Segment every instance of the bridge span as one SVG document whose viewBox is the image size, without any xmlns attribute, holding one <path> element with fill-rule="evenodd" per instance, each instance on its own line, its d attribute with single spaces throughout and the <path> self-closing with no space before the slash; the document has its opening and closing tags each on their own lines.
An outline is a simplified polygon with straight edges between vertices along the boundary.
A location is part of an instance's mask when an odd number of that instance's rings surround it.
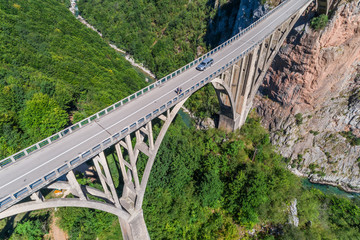
<svg viewBox="0 0 360 240">
<path fill-rule="evenodd" d="M 253 98 L 266 72 L 286 37 L 298 19 L 313 0 L 286 0 L 279 6 L 238 34 L 201 57 L 153 84 L 76 124 L 15 154 L 0 161 L 0 218 L 26 211 L 55 206 L 71 206 L 97 208 L 118 215 L 124 239 L 149 239 L 142 211 L 142 204 L 149 175 L 161 142 L 168 128 L 180 108 L 193 93 L 210 82 L 214 87 L 221 105 L 219 127 L 229 130 L 235 130 L 242 126 L 251 107 Z M 103 191 L 80 185 L 77 181 L 72 170 L 87 160 L 92 160 L 96 168 L 98 177 L 102 185 Z M 117 194 L 103 150 L 115 144 L 124 185 L 120 199 Z M 42 188 L 69 189 L 77 199 L 63 201 L 59 200 L 45 201 L 41 193 Z M 145 171 L 139 178 L 137 168 L 137 159 L 140 152 L 148 157 Z M 208 57 L 214 58 L 214 64 L 203 72 L 198 71 L 194 68 L 199 62 Z M 163 123 L 159 134 L 155 135 L 152 130 L 153 119 L 161 119 Z M 97 205 L 88 199 L 89 194 L 104 199 L 106 203 L 101 202 Z M 177 96 L 174 90 L 180 86 L 184 92 Z M 60 182 L 55 180 L 66 174 L 67 181 Z M 18 202 L 29 197 L 33 200 L 23 203 Z"/>
</svg>

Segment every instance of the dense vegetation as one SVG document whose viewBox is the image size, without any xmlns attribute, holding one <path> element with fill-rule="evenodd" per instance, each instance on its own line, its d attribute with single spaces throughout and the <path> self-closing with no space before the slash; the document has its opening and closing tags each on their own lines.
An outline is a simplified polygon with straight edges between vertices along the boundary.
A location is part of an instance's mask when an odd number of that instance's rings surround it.
<svg viewBox="0 0 360 240">
<path fill-rule="evenodd" d="M 286 170 L 284 159 L 274 151 L 267 132 L 260 126 L 259 120 L 253 115 L 238 133 L 227 133 L 214 129 L 198 132 L 193 125 L 189 128 L 178 118 L 169 129 L 157 156 L 146 192 L 144 207 L 145 220 L 152 239 L 239 239 L 239 233 L 242 238 L 267 239 L 360 239 L 360 202 L 356 199 L 351 200 L 323 194 L 316 190 L 303 190 L 299 179 Z M 20 0 L 15 3 L 0 0 L 0 47 L 0 156 L 6 155 L 62 128 L 71 121 L 75 121 L 125 96 L 144 85 L 141 77 L 94 33 L 77 22 L 62 4 L 63 0 L 31 1 Z M 104 33 L 105 37 L 136 56 L 138 60 L 143 61 L 160 77 L 193 59 L 197 53 L 206 47 L 202 39 L 206 31 L 207 21 L 215 11 L 204 0 L 192 1 L 140 1 L 90 1 L 80 1 L 80 9 L 85 17 Z M 80 208 L 61 208 L 55 213 L 60 227 L 68 232 L 70 239 L 122 239 L 117 217 L 100 211 Z M 42 239 L 49 229 L 50 215 L 46 212 L 39 213 L 26 214 L 12 226 L 14 218 L 0 221 L 0 239 Z M 187 105 L 200 119 L 213 115 L 217 111 L 213 89 L 208 86 L 194 95 Z M 295 198 L 298 202 L 299 228 L 289 224 L 289 205 Z M 115 153 L 107 152 L 109 164 L 112 169 L 118 168 Z M 91 181 L 78 174 L 78 181 L 98 188 L 100 183 Z M 122 186 L 118 175 L 113 171 L 116 187 L 120 190 Z M 256 236 L 249 235 L 251 229 L 256 229 Z"/>
<path fill-rule="evenodd" d="M 49 227 L 51 220 L 50 212 L 46 210 L 40 210 L 42 211 L 37 211 L 20 214 L 19 215 L 8 218 L 7 221 L 3 220 L 0 221 L 0 239 L 21 240 L 39 240 L 43 239 L 49 231 Z"/>
<path fill-rule="evenodd" d="M 145 1 L 141 0 L 126 1 L 112 0 L 103 1 L 91 0 L 81 0 L 78 5 L 82 16 L 86 18 L 89 22 L 102 32 L 105 38 L 114 43 L 119 47 L 126 50 L 138 60 L 144 64 L 159 77 L 163 76 L 193 60 L 197 54 L 204 52 L 205 45 L 203 40 L 207 27 L 209 18 L 217 11 L 213 7 L 212 1 L 204 0 L 198 0 L 194 1 L 184 0 L 175 1 L 167 0 L 158 1 L 154 0 L 149 0 Z"/>
<path fill-rule="evenodd" d="M 65 7 L 58 0 L 38 1 L 31 1 L 19 0 L 15 3 L 11 1 L 0 0 L 0 144 L 0 159 L 54 133 L 73 121 L 77 121 L 85 116 L 95 112 L 146 85 L 143 79 L 123 58 L 110 48 L 106 44 L 97 34 L 77 21 Z"/>
<path fill-rule="evenodd" d="M 271 239 L 360 239 L 359 199 L 351 200 L 330 195 L 326 195 L 317 190 L 306 190 L 301 187 L 300 179 L 286 170 L 283 158 L 274 152 L 273 146 L 269 142 L 269 136 L 256 118 L 250 118 L 240 132 L 228 134 L 216 129 L 205 131 L 198 131 L 193 127 L 189 128 L 177 117 L 175 124 L 171 126 L 165 138 L 154 166 L 146 192 L 144 207 L 145 220 L 152 239 L 239 239 L 239 233 L 242 238 Z M 70 239 L 121 239 L 121 234 L 117 217 L 97 210 L 77 208 L 61 208 L 55 213 L 59 218 L 59 225 L 68 232 Z M 289 224 L 289 204 L 297 198 L 299 228 Z M 109 151 L 108 160 L 111 167 L 116 168 L 116 155 Z M 257 235 L 252 237 L 247 231 L 251 229 L 257 229 Z M 22 233 L 24 238 L 34 231 L 32 230 L 27 233 Z M 121 184 L 117 180 L 116 185 L 121 188 Z M 80 176 L 79 181 L 87 181 Z M 115 180 L 119 176 L 114 175 Z M 99 183 L 93 183 L 94 187 Z"/>
</svg>

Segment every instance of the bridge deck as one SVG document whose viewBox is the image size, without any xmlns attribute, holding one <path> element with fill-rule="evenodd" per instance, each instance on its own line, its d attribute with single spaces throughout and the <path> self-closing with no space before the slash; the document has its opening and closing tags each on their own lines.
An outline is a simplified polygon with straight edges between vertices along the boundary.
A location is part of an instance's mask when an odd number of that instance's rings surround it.
<svg viewBox="0 0 360 240">
<path fill-rule="evenodd" d="M 311 1 L 307 0 L 290 0 L 279 9 L 242 36 L 239 40 L 235 41 L 212 56 L 214 63 L 212 67 L 202 72 L 197 71 L 194 67 L 167 82 L 160 87 L 154 89 L 150 92 L 143 95 L 97 120 L 50 145 L 36 152 L 25 157 L 19 161 L 8 167 L 0 170 L 0 201 L 11 195 L 48 174 L 51 171 L 63 165 L 77 156 L 95 146 L 110 136 L 110 137 L 131 125 L 176 97 L 178 95 L 173 91 L 178 87 L 182 87 L 184 92 L 225 65 L 255 44 L 264 37 L 273 32 L 281 24 Z"/>
</svg>

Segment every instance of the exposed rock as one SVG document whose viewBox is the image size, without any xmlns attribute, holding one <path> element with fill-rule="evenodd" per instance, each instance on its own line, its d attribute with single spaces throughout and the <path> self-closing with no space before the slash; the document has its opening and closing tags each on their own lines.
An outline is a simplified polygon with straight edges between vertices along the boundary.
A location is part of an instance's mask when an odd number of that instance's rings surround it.
<svg viewBox="0 0 360 240">
<path fill-rule="evenodd" d="M 218 8 L 216 14 L 212 19 L 210 19 L 208 31 L 206 37 L 206 42 L 214 47 L 222 43 L 243 29 L 247 27 L 254 22 L 267 13 L 272 7 L 277 6 L 280 2 L 280 0 L 267 0 L 265 4 L 262 5 L 260 0 L 226 0 L 221 6 L 218 1 L 215 1 L 214 8 Z"/>
<path fill-rule="evenodd" d="M 294 199 L 291 203 L 289 209 L 290 207 L 290 220 L 289 218 L 290 223 L 296 227 L 300 226 L 299 225 L 299 220 L 297 210 L 297 199 Z"/>
<path fill-rule="evenodd" d="M 288 38 L 272 65 L 260 90 L 265 97 L 258 97 L 255 101 L 256 110 L 263 118 L 263 124 L 270 130 L 272 142 L 276 144 L 281 154 L 291 160 L 289 168 L 293 169 L 299 175 L 303 174 L 309 177 L 311 181 L 343 186 L 345 190 L 360 190 L 360 175 L 359 168 L 360 146 L 356 146 L 349 137 L 360 137 L 360 0 L 340 5 L 326 28 L 320 32 L 313 31 L 307 26 L 297 27 L 298 32 Z"/>
<path fill-rule="evenodd" d="M 195 119 L 196 129 L 201 130 L 205 130 L 213 128 L 215 128 L 215 120 L 211 118 L 209 118 L 201 119 L 197 117 L 189 110 L 185 107 L 183 106 L 182 108 L 183 112 L 184 112 L 190 116 L 194 121 Z"/>
<path fill-rule="evenodd" d="M 205 38 L 207 43 L 214 47 L 220 44 L 231 37 L 234 27 L 236 24 L 238 10 L 240 5 L 239 0 L 231 1 L 232 0 L 227 0 L 221 5 L 215 3 L 214 8 L 217 8 L 216 13 L 214 17 L 210 19 L 209 24 L 208 30 Z"/>
<path fill-rule="evenodd" d="M 233 29 L 233 35 L 237 34 L 239 32 L 243 29 L 247 27 L 254 22 L 264 15 L 269 11 L 270 7 L 267 3 L 263 5 L 260 4 L 260 1 L 247 0 L 243 0 L 240 2 L 240 6 L 237 15 L 235 25 Z"/>
</svg>

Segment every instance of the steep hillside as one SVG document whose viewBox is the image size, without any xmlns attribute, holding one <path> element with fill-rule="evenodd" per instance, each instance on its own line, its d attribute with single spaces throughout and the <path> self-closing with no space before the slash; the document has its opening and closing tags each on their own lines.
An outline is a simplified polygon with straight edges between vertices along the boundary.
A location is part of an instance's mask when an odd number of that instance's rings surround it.
<svg viewBox="0 0 360 240">
<path fill-rule="evenodd" d="M 163 76 L 183 65 L 193 60 L 197 52 L 201 52 L 205 45 L 202 39 L 206 31 L 208 19 L 215 3 L 211 3 L 207 0 L 190 1 L 186 0 L 174 1 L 157 1 L 153 0 L 149 1 L 133 0 L 135 1 L 115 0 L 98 1 L 94 0 L 81 0 L 78 4 L 81 15 L 101 32 L 105 38 L 119 47 L 125 50 L 135 57 L 138 61 L 142 62 L 153 72 L 159 77 Z"/>
<path fill-rule="evenodd" d="M 291 161 L 289 165 L 294 172 L 307 176 L 313 181 L 339 185 L 348 190 L 360 190 L 360 93 L 360 1 L 353 1 L 349 3 L 343 2 L 338 8 L 327 27 L 319 33 L 303 25 L 298 27 L 298 31 L 291 36 L 283 46 L 279 55 L 275 60 L 267 76 L 261 91 L 266 97 L 258 100 L 257 110 L 264 118 L 263 122 L 271 132 L 271 140 L 278 146 L 281 153 Z"/>
<path fill-rule="evenodd" d="M 0 158 L 10 154 L 61 129 L 72 121 L 76 121 L 126 96 L 145 85 L 144 79 L 119 55 L 105 44 L 98 35 L 78 22 L 65 6 L 55 0 L 42 1 L 38 0 L 30 1 L 21 0 L 17 1 L 0 1 L 0 145 Z"/>
</svg>

